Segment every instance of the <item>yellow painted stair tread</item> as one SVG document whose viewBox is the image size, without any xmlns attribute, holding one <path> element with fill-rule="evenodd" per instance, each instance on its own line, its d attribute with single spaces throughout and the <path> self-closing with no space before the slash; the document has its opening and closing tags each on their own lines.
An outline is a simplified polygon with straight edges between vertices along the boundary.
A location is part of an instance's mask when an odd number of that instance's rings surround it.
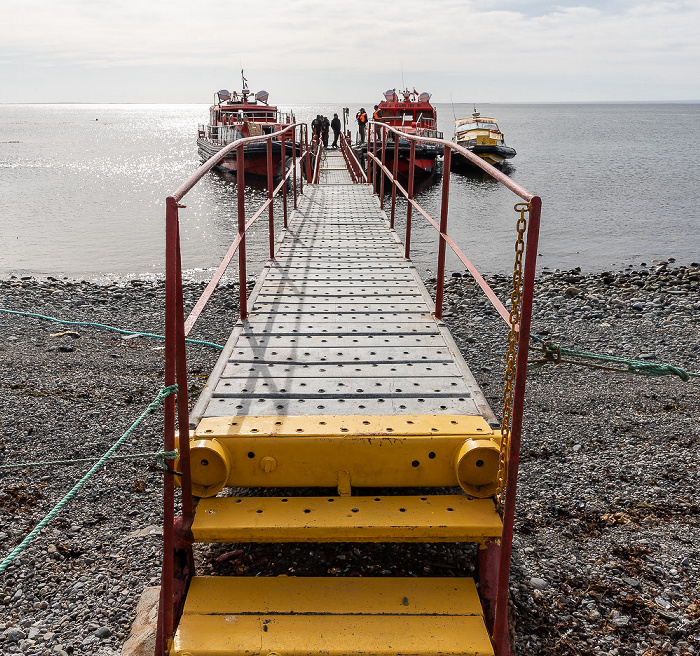
<svg viewBox="0 0 700 656">
<path fill-rule="evenodd" d="M 217 497 L 199 500 L 192 529 L 196 541 L 201 542 L 481 542 L 500 537 L 502 524 L 492 499 L 470 499 L 463 495 L 430 495 L 426 496 L 286 497 Z"/>
<path fill-rule="evenodd" d="M 171 656 L 252 656 L 274 654 L 289 656 L 307 656 L 313 654 L 336 656 L 458 655 L 493 656 L 493 650 L 481 615 L 477 592 L 472 579 L 340 578 L 327 579 L 278 577 L 269 579 L 208 577 L 193 579 L 184 613 L 174 640 Z"/>
<path fill-rule="evenodd" d="M 379 614 L 444 615 L 482 615 L 482 610 L 474 580 L 466 577 L 384 577 L 236 577 L 202 576 L 192 578 L 184 609 L 184 615 L 255 613 L 262 614 L 298 613 L 346 614 L 351 613 L 367 615 Z"/>
</svg>

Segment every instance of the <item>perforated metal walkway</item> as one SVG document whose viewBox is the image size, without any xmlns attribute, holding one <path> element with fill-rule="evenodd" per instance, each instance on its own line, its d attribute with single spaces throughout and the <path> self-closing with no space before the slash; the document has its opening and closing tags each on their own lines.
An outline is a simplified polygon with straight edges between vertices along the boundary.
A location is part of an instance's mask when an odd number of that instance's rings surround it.
<svg viewBox="0 0 700 656">
<path fill-rule="evenodd" d="M 434 305 L 413 264 L 403 258 L 403 248 L 368 185 L 334 184 L 307 185 L 276 252 L 276 259 L 267 263 L 251 295 L 249 318 L 236 326 L 194 412 L 193 418 L 240 415 L 354 415 L 441 414 L 482 415 L 490 424 L 496 421 L 445 325 L 433 318 Z M 331 168 L 332 177 L 341 173 L 339 164 Z"/>
<path fill-rule="evenodd" d="M 347 169 L 344 158 L 340 150 L 325 150 L 322 156 L 319 179 L 319 183 L 324 185 L 335 184 L 354 184 Z"/>
</svg>

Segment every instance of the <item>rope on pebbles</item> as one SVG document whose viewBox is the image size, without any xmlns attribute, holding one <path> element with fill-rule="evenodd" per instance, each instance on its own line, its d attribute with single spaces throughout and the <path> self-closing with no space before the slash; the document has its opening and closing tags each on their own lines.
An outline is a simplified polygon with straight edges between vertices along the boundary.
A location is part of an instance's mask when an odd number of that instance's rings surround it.
<svg viewBox="0 0 700 656">
<path fill-rule="evenodd" d="M 0 312 L 17 315 L 38 318 L 67 325 L 95 327 L 113 331 L 126 335 L 148 337 L 159 339 L 165 339 L 164 335 L 127 330 L 104 324 L 90 322 L 70 321 L 39 314 L 12 310 L 4 308 L 0 308 Z M 223 350 L 224 346 L 210 342 L 186 338 L 185 341 L 189 343 L 204 345 Z"/>
<path fill-rule="evenodd" d="M 615 356 L 598 354 L 566 348 L 531 334 L 531 339 L 540 342 L 542 346 L 532 347 L 542 352 L 542 357 L 529 363 L 528 369 L 537 369 L 548 363 L 558 364 L 563 363 L 596 368 L 611 371 L 632 373 L 649 377 L 659 377 L 669 375 L 675 375 L 685 382 L 693 378 L 700 378 L 700 373 L 688 372 L 681 368 L 672 365 L 646 362 Z M 623 364 L 627 368 L 614 367 L 582 361 L 588 359 Z M 580 359 L 578 360 L 562 359 L 562 355 L 567 355 Z"/>
<path fill-rule="evenodd" d="M 133 432 L 168 396 L 177 392 L 177 385 L 162 387 L 155 398 L 133 424 L 127 430 L 75 485 L 34 528 L 16 548 L 0 563 L 0 574 L 4 571 L 17 556 L 22 553 L 34 538 L 70 501 L 105 462 L 110 459 L 112 455 Z"/>
</svg>

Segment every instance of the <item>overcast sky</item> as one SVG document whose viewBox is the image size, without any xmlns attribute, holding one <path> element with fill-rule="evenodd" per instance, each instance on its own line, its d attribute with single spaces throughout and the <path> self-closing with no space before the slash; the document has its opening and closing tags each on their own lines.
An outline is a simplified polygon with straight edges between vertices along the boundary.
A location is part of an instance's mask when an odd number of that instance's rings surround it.
<svg viewBox="0 0 700 656">
<path fill-rule="evenodd" d="M 482 102 L 651 101 L 700 99 L 700 0 L 672 2 L 619 0 L 570 2 L 471 0 L 268 0 L 264 2 L 227 0 L 0 0 L 0 102 L 127 102 L 208 103 L 217 88 L 240 88 L 240 69 L 243 64 L 252 90 L 267 89 L 275 103 L 367 102 L 389 88 L 405 85 L 432 92 L 434 102 Z"/>
</svg>

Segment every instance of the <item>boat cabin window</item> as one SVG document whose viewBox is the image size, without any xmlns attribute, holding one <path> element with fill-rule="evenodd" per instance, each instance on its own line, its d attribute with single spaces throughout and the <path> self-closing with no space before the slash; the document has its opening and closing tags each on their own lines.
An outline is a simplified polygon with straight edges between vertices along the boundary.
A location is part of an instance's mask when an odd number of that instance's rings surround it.
<svg viewBox="0 0 700 656">
<path fill-rule="evenodd" d="M 402 109 L 398 108 L 395 110 L 382 109 L 382 115 L 383 119 L 391 119 L 408 122 L 413 122 L 417 120 L 426 120 L 434 118 L 432 112 L 428 110 L 422 110 L 418 112 L 418 116 L 416 116 L 416 111 L 411 109 Z"/>
<path fill-rule="evenodd" d="M 489 122 L 479 121 L 477 122 L 471 122 L 462 124 L 458 126 L 457 131 L 459 132 L 476 129 L 481 129 L 493 131 L 498 131 L 499 129 L 497 123 Z"/>
</svg>

